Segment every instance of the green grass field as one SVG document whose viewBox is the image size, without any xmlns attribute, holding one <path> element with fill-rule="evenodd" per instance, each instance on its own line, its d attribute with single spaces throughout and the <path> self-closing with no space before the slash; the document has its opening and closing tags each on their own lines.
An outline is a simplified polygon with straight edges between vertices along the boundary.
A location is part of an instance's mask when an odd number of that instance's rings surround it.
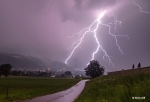
<svg viewBox="0 0 150 102">
<path fill-rule="evenodd" d="M 33 97 L 45 95 L 61 91 L 69 88 L 74 85 L 81 80 L 73 79 L 60 79 L 40 78 L 24 77 L 9 77 L 7 78 L 0 78 L 0 102 L 10 102 L 16 100 L 21 100 L 33 98 Z M 9 86 L 8 95 L 8 99 L 6 99 L 6 91 L 8 86 Z"/>
<path fill-rule="evenodd" d="M 150 73 L 149 75 L 147 74 L 144 75 L 140 74 L 142 75 L 128 76 L 103 76 L 93 79 L 87 83 L 85 88 L 81 94 L 75 101 L 76 102 L 150 102 Z M 132 97 L 145 97 L 145 99 L 132 99 Z"/>
</svg>

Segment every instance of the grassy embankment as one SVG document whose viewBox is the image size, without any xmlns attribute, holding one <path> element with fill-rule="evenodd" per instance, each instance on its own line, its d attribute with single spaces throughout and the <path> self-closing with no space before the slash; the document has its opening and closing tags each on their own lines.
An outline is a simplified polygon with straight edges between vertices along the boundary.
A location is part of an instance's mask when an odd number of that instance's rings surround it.
<svg viewBox="0 0 150 102">
<path fill-rule="evenodd" d="M 90 81 L 86 83 L 86 87 L 85 88 L 81 94 L 75 101 L 76 102 L 150 102 L 150 74 L 130 76 L 103 76 L 93 79 Z M 145 99 L 132 99 L 132 97 L 145 97 Z"/>
<path fill-rule="evenodd" d="M 74 85 L 81 80 L 73 79 L 56 79 L 44 78 L 40 78 L 24 77 L 9 77 L 7 78 L 0 78 L 0 102 L 8 102 L 16 100 L 22 100 L 32 98 L 38 96 L 40 96 L 57 92 L 67 89 Z M 6 99 L 6 91 L 8 86 L 9 86 L 8 95 L 8 99 Z"/>
</svg>

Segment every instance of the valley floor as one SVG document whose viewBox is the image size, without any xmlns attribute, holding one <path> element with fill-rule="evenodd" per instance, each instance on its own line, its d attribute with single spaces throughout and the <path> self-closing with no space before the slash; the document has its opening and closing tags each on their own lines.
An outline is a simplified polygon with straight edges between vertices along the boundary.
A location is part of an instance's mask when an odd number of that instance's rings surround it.
<svg viewBox="0 0 150 102">
<path fill-rule="evenodd" d="M 80 94 L 84 88 L 85 86 L 85 82 L 88 80 L 83 80 L 77 83 L 77 84 L 70 88 L 64 91 L 63 91 L 49 95 L 39 97 L 31 99 L 32 100 L 26 100 L 21 102 L 73 102 Z"/>
<path fill-rule="evenodd" d="M 60 78 L 52 78 L 34 77 L 11 77 L 13 76 L 5 78 L 4 77 L 0 77 L 0 102 L 14 102 L 14 101 L 18 102 L 22 100 L 31 99 L 37 97 L 51 94 L 65 90 L 75 85 L 80 81 L 81 81 L 80 79 L 76 79 Z M 8 91 L 8 95 L 7 93 Z"/>
</svg>

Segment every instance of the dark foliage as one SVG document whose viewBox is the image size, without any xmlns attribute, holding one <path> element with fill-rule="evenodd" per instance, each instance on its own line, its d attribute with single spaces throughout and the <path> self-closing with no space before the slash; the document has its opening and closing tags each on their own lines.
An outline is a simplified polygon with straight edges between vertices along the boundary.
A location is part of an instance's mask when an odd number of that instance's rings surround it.
<svg viewBox="0 0 150 102">
<path fill-rule="evenodd" d="M 103 75 L 105 70 L 103 69 L 105 69 L 103 65 L 102 67 L 97 60 L 92 60 L 91 62 L 90 60 L 90 64 L 86 67 L 88 68 L 85 68 L 85 71 L 87 76 L 91 76 L 93 78 Z"/>
<path fill-rule="evenodd" d="M 138 66 L 139 69 L 141 67 L 141 63 L 139 63 Z"/>
<path fill-rule="evenodd" d="M 134 65 L 133 63 L 132 69 L 134 69 Z"/>
<path fill-rule="evenodd" d="M 12 66 L 9 64 L 4 64 L 0 65 L 0 76 L 3 75 L 6 77 L 9 76 Z"/>
<path fill-rule="evenodd" d="M 64 74 L 65 77 L 71 77 L 72 75 L 72 73 L 70 71 L 66 71 Z"/>
<path fill-rule="evenodd" d="M 65 75 L 71 75 L 73 74 L 69 71 L 67 71 L 66 70 Z"/>
<path fill-rule="evenodd" d="M 39 71 L 41 70 L 35 71 L 26 71 L 16 70 L 12 70 L 11 73 L 11 75 L 16 76 L 30 76 L 43 77 L 50 77 L 51 75 L 51 71 L 48 71 L 48 70 L 45 72 Z"/>
</svg>

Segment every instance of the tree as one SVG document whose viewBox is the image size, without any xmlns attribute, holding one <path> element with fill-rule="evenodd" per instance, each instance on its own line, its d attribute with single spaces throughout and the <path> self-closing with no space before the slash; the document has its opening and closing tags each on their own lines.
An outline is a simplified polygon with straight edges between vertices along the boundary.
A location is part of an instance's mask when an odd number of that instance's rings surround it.
<svg viewBox="0 0 150 102">
<path fill-rule="evenodd" d="M 0 64 L 0 78 L 2 75 L 2 69 Z"/>
<path fill-rule="evenodd" d="M 88 68 L 85 68 L 85 71 L 87 76 L 91 76 L 93 78 L 103 75 L 105 70 L 103 69 L 105 69 L 103 65 L 102 67 L 97 60 L 92 60 L 91 62 L 90 60 L 90 64 L 86 67 Z"/>
<path fill-rule="evenodd" d="M 140 62 L 138 65 L 138 68 L 142 67 L 141 66 Z"/>
<path fill-rule="evenodd" d="M 2 64 L 1 66 L 0 64 L 0 69 L 1 75 L 4 75 L 5 77 L 9 76 L 12 66 L 9 64 Z"/>
<path fill-rule="evenodd" d="M 133 63 L 132 69 L 134 69 L 134 65 Z"/>
<path fill-rule="evenodd" d="M 66 71 L 64 74 L 65 77 L 72 77 L 72 73 L 70 71 Z"/>
</svg>

